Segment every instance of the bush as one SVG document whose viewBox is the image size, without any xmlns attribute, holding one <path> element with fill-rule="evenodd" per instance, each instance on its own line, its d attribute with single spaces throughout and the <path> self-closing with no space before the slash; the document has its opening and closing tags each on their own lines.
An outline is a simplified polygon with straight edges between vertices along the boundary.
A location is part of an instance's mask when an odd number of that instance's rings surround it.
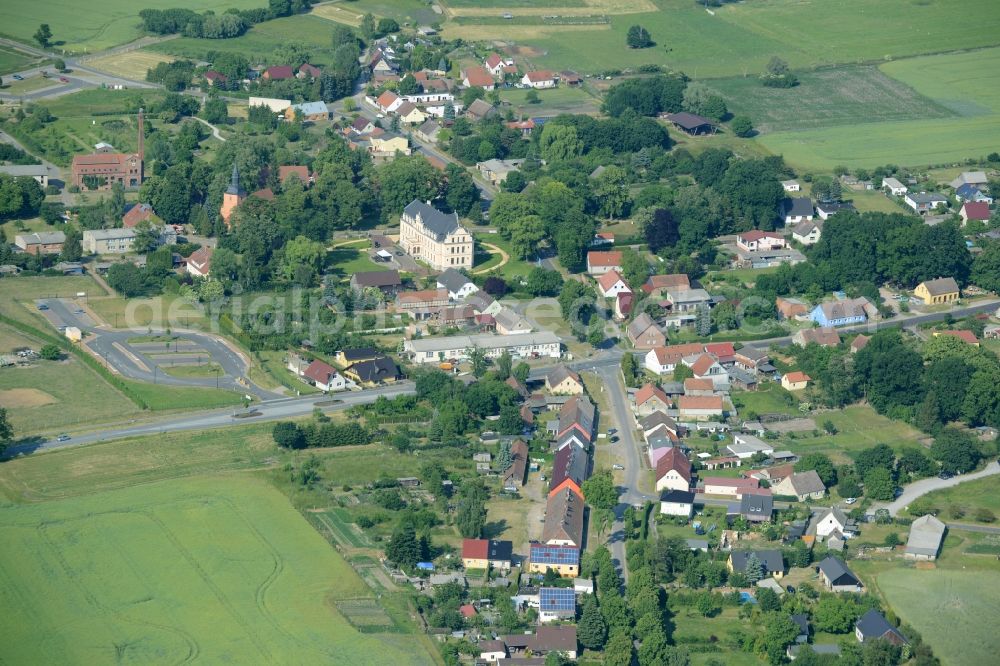
<svg viewBox="0 0 1000 666">
<path fill-rule="evenodd" d="M 994 513 L 990 510 L 986 508 L 980 508 L 976 510 L 975 517 L 978 522 L 992 523 L 996 521 L 996 517 Z"/>
<path fill-rule="evenodd" d="M 46 344 L 40 348 L 40 355 L 42 359 L 55 361 L 62 359 L 62 353 L 59 347 L 54 344 Z"/>
<path fill-rule="evenodd" d="M 734 118 L 731 123 L 731 129 L 736 136 L 745 138 L 753 135 L 754 133 L 752 122 L 749 117 L 741 115 Z"/>
<path fill-rule="evenodd" d="M 304 435 L 302 431 L 297 424 L 290 422 L 279 422 L 273 427 L 272 434 L 275 443 L 283 448 L 292 449 L 298 449 L 305 448 L 306 442 Z"/>
</svg>

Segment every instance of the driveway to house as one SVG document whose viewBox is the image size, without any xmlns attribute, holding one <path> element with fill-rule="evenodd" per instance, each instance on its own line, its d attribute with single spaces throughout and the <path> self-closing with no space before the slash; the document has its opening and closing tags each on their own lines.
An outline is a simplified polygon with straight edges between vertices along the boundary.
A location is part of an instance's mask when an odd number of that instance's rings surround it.
<svg viewBox="0 0 1000 666">
<path fill-rule="evenodd" d="M 379 396 L 394 397 L 400 395 L 415 394 L 415 385 L 410 381 L 401 381 L 394 384 L 362 391 L 277 399 L 253 405 L 248 409 L 239 407 L 191 412 L 160 420 L 138 423 L 134 420 L 104 429 L 73 436 L 68 441 L 47 440 L 41 439 L 9 447 L 0 457 L 5 459 L 42 451 L 53 450 L 118 439 L 141 436 L 147 436 L 172 432 L 212 429 L 250 423 L 288 419 L 309 415 L 316 407 L 328 413 L 344 410 L 356 405 L 374 402 Z"/>
<path fill-rule="evenodd" d="M 919 497 L 936 490 L 953 487 L 965 482 L 1000 474 L 1000 463 L 994 459 L 984 469 L 977 472 L 961 475 L 957 475 L 949 479 L 944 479 L 933 477 L 919 480 L 904 487 L 904 491 L 902 495 L 891 503 L 881 503 L 874 505 L 872 509 L 887 508 L 892 516 L 896 515 Z"/>
</svg>

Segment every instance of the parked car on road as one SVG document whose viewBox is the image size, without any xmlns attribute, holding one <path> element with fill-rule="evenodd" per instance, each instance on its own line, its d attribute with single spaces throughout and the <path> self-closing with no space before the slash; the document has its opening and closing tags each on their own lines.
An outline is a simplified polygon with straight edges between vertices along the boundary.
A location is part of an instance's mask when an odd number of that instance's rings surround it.
<svg viewBox="0 0 1000 666">
<path fill-rule="evenodd" d="M 23 80 L 23 76 L 22 76 L 18 74 L 15 74 L 11 77 L 14 79 L 19 81 Z"/>
<path fill-rule="evenodd" d="M 624 466 L 620 464 L 615 464 L 611 467 L 616 470 L 624 470 Z"/>
</svg>

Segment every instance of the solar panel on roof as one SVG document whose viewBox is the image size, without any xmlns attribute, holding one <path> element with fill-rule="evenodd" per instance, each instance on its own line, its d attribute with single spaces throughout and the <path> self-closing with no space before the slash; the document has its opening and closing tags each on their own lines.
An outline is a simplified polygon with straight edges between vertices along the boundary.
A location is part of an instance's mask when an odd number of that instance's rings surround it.
<svg viewBox="0 0 1000 666">
<path fill-rule="evenodd" d="M 537 564 L 573 565 L 578 564 L 579 554 L 576 548 L 572 547 L 537 545 L 533 545 L 531 549 L 531 561 Z"/>
<path fill-rule="evenodd" d="M 540 600 L 540 608 L 544 611 L 571 611 L 575 610 L 576 599 L 575 592 L 572 588 L 546 588 L 542 587 L 539 592 Z"/>
</svg>

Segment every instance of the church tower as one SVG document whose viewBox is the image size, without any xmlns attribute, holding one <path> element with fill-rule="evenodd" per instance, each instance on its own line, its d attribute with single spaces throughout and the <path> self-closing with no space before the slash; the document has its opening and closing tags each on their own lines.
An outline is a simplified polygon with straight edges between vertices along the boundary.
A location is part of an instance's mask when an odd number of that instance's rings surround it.
<svg viewBox="0 0 1000 666">
<path fill-rule="evenodd" d="M 230 185 L 224 193 L 221 207 L 220 214 L 228 229 L 231 227 L 230 220 L 232 213 L 236 208 L 246 197 L 246 193 L 240 186 L 238 168 L 234 163 Z"/>
</svg>

